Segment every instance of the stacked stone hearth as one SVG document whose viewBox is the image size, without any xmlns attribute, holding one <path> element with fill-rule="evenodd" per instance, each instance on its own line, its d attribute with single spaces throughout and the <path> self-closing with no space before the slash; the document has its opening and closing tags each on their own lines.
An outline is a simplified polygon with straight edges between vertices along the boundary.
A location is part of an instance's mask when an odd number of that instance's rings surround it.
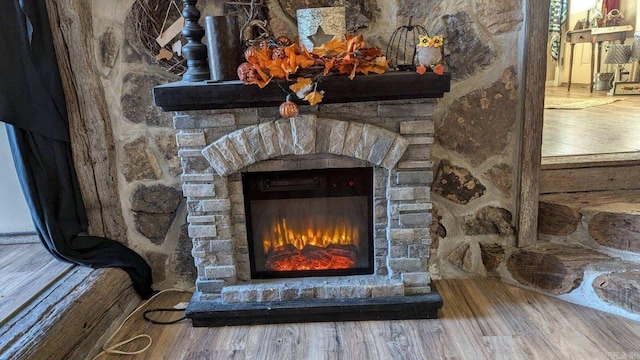
<svg viewBox="0 0 640 360">
<path fill-rule="evenodd" d="M 189 236 L 193 239 L 193 255 L 198 273 L 195 300 L 231 303 L 321 299 L 364 298 L 417 295 L 430 293 L 428 265 L 430 246 L 429 228 L 431 220 L 430 184 L 433 177 L 430 150 L 433 139 L 433 105 L 431 100 L 392 101 L 334 104 L 303 108 L 303 115 L 289 119 L 280 118 L 276 108 L 263 108 L 178 112 L 174 119 L 183 171 L 183 192 L 187 199 Z M 251 279 L 241 172 L 298 170 L 349 167 L 374 167 L 374 222 L 375 274 L 369 275 L 259 280 Z"/>
</svg>

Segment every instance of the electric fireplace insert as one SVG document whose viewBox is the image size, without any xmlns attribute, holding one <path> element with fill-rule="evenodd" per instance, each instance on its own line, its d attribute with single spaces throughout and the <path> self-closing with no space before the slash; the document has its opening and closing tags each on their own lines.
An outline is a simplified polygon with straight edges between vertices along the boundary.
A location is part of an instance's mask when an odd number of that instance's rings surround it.
<svg viewBox="0 0 640 360">
<path fill-rule="evenodd" d="M 242 173 L 244 195 L 251 276 L 255 279 L 295 277 L 353 275 L 370 274 L 374 273 L 373 228 L 373 168 L 342 168 L 316 170 Z"/>
</svg>

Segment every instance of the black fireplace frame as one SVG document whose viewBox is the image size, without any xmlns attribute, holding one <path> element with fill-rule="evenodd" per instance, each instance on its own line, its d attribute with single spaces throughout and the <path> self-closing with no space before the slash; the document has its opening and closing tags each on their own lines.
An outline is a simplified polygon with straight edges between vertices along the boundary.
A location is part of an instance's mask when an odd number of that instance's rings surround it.
<svg viewBox="0 0 640 360">
<path fill-rule="evenodd" d="M 373 204 L 374 200 L 373 167 L 359 167 L 357 168 L 339 168 L 266 172 L 245 172 L 241 173 L 244 198 L 246 227 L 250 262 L 251 278 L 256 279 L 289 278 L 331 276 L 364 275 L 373 274 L 375 270 L 374 255 L 374 225 Z M 256 265 L 256 258 L 253 235 L 251 200 L 297 199 L 327 197 L 350 197 L 353 196 L 367 196 L 367 233 L 368 255 L 367 266 L 348 269 L 292 271 L 258 271 Z"/>
</svg>

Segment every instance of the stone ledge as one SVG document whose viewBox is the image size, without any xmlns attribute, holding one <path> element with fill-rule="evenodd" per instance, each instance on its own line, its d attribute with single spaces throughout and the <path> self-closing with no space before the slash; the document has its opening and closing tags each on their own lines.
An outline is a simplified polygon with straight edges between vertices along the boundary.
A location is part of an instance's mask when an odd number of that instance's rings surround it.
<svg viewBox="0 0 640 360">
<path fill-rule="evenodd" d="M 404 287 L 401 281 L 392 280 L 386 277 L 371 275 L 363 275 L 361 276 L 346 276 L 315 278 L 301 278 L 287 279 L 286 283 L 276 279 L 255 281 L 250 284 L 227 286 L 222 289 L 222 301 L 227 303 L 250 302 L 285 301 L 308 299 L 334 299 L 365 298 L 387 296 L 404 296 Z"/>
</svg>

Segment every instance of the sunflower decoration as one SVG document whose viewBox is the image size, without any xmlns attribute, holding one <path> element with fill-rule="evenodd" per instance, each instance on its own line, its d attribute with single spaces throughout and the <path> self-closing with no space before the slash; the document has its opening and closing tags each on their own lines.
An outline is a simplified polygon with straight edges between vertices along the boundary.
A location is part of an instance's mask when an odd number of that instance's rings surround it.
<svg viewBox="0 0 640 360">
<path fill-rule="evenodd" d="M 444 72 L 444 68 L 442 65 L 443 51 L 444 40 L 443 36 L 435 36 L 431 37 L 428 35 L 421 35 L 418 40 L 416 52 L 418 63 L 416 70 L 421 75 L 425 73 L 430 68 L 435 74 L 442 75 Z"/>
</svg>

